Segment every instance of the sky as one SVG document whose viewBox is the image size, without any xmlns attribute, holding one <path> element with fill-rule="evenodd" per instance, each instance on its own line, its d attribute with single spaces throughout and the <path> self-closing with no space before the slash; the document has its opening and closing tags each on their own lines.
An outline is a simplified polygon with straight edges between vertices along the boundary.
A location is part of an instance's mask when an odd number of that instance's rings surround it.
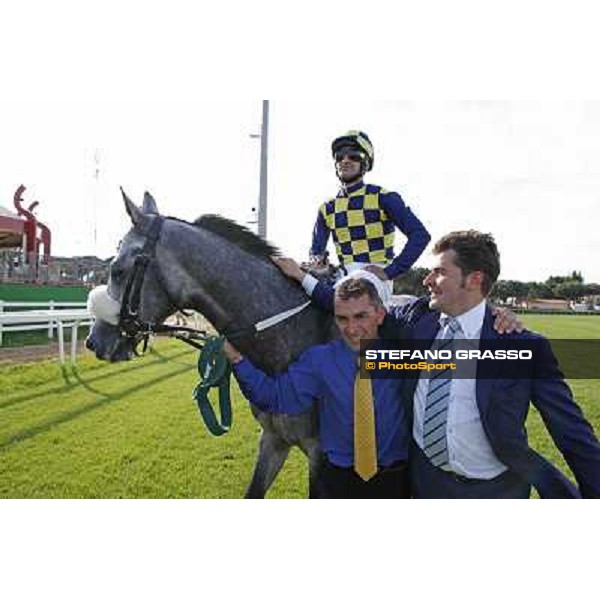
<svg viewBox="0 0 600 600">
<path fill-rule="evenodd" d="M 490 53 L 480 65 L 474 47 L 457 45 L 455 51 L 469 63 L 462 81 L 472 83 L 476 72 L 481 89 L 472 86 L 443 95 L 436 87 L 420 88 L 411 99 L 404 86 L 388 89 L 402 100 L 378 100 L 344 85 L 332 65 L 323 60 L 321 77 L 302 95 L 276 83 L 300 77 L 298 55 L 289 57 L 284 69 L 275 63 L 280 45 L 266 46 L 259 25 L 244 27 L 248 8 L 238 9 L 236 26 L 215 37 L 204 20 L 181 18 L 183 2 L 175 2 L 166 17 L 152 1 L 141 12 L 125 1 L 116 12 L 110 3 L 35 3 L 25 1 L 0 10 L 0 204 L 11 209 L 14 190 L 24 183 L 26 201 L 39 201 L 37 216 L 53 230 L 53 254 L 111 256 L 128 227 L 120 196 L 119 185 L 138 203 L 146 189 L 154 195 L 163 213 L 185 219 L 216 212 L 247 225 L 258 202 L 260 141 L 249 136 L 260 131 L 261 96 L 272 96 L 270 120 L 267 237 L 285 253 L 299 260 L 306 259 L 319 204 L 335 194 L 338 186 L 330 154 L 331 139 L 351 128 L 367 131 L 376 149 L 375 167 L 366 180 L 398 192 L 436 238 L 454 229 L 474 228 L 493 233 L 500 247 L 503 279 L 538 280 L 579 270 L 587 281 L 600 282 L 599 239 L 596 230 L 600 217 L 600 100 L 581 100 L 571 87 L 571 98 L 560 99 L 540 86 L 538 95 L 521 93 L 531 77 L 526 55 L 518 55 L 524 66 L 511 72 L 520 82 L 494 88 L 485 84 L 502 78 L 495 62 L 508 56 L 510 47 Z M 423 43 L 419 50 L 425 67 L 444 66 L 439 48 L 428 55 Z M 314 22 L 315 52 L 326 25 Z M 564 52 L 553 61 L 553 77 L 566 60 Z M 537 75 L 546 71 L 534 46 Z M 215 22 L 231 24 L 225 7 Z M 585 28 L 570 47 L 585 43 Z M 265 73 L 255 68 L 256 58 L 265 60 Z M 568 63 L 570 73 L 577 75 L 578 62 Z M 440 21 L 427 24 L 441 34 Z M 428 252 L 416 265 L 428 266 Z M 525 28 L 514 35 L 528 39 Z M 443 69 L 439 69 L 439 83 L 445 83 Z M 481 45 L 483 29 L 475 34 Z M 314 53 L 305 57 L 314 66 Z M 283 43 L 278 29 L 275 42 Z M 398 234 L 397 251 L 404 239 Z"/>
<path fill-rule="evenodd" d="M 319 204 L 336 193 L 338 186 L 329 149 L 332 138 L 353 127 L 367 131 L 375 146 L 375 167 L 366 180 L 398 192 L 436 238 L 452 230 L 473 228 L 494 233 L 502 254 L 502 279 L 543 280 L 550 276 L 581 270 L 586 281 L 600 281 L 600 239 L 597 232 L 600 215 L 600 101 L 395 101 L 351 102 L 272 100 L 270 106 L 267 237 L 288 255 L 305 260 Z M 128 225 L 120 196 L 119 185 L 138 203 L 146 189 L 154 195 L 162 213 L 191 220 L 205 213 L 218 213 L 252 227 L 252 209 L 258 205 L 260 141 L 250 136 L 260 132 L 262 100 L 224 101 L 203 99 L 200 94 L 184 98 L 162 93 L 139 104 L 136 96 L 115 103 L 98 96 L 92 104 L 76 109 L 60 96 L 38 111 L 33 104 L 24 103 L 4 126 L 0 149 L 0 204 L 11 209 L 13 192 L 22 182 L 27 188 L 25 200 L 40 202 L 36 215 L 52 229 L 54 256 L 86 255 L 111 256 Z M 428 266 L 426 255 L 416 265 Z M 404 237 L 397 235 L 398 251 Z"/>
</svg>

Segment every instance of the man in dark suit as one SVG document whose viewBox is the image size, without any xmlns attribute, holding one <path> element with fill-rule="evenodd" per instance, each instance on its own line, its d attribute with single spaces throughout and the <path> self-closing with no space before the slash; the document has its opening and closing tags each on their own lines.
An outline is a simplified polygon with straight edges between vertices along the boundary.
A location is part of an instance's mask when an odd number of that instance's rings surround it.
<svg viewBox="0 0 600 600">
<path fill-rule="evenodd" d="M 425 376 L 407 379 L 405 389 L 407 401 L 413 410 L 413 438 L 410 457 L 412 491 L 415 498 L 527 498 L 533 485 L 542 498 L 600 497 L 600 445 L 592 428 L 582 414 L 563 378 L 549 344 L 543 337 L 529 332 L 504 335 L 503 339 L 536 341 L 536 351 L 529 376 L 517 378 L 502 365 L 498 365 L 495 378 L 440 378 L 436 381 Z M 485 301 L 500 272 L 499 254 L 492 236 L 475 231 L 463 231 L 445 235 L 434 246 L 435 265 L 424 282 L 431 295 L 390 311 L 382 326 L 390 331 L 399 326 L 410 328 L 413 337 L 439 346 L 447 340 L 464 339 L 481 346 L 499 337 L 492 327 L 493 316 Z M 528 446 L 525 423 L 531 401 L 538 409 L 551 436 L 577 479 L 577 487 L 553 465 Z M 318 304 L 330 306 L 331 289 L 320 283 L 315 285 L 304 282 Z"/>
<path fill-rule="evenodd" d="M 527 498 L 532 484 L 543 498 L 600 497 L 600 446 L 592 428 L 583 416 L 559 370 L 557 362 L 547 340 L 530 332 L 503 335 L 503 340 L 534 340 L 536 350 L 527 378 L 511 378 L 507 362 L 498 362 L 494 378 L 453 379 L 436 395 L 437 385 L 424 376 L 408 381 L 406 392 L 413 405 L 413 443 L 411 457 L 413 493 L 415 497 L 436 498 Z M 435 264 L 424 282 L 430 293 L 429 299 L 419 299 L 395 315 L 412 327 L 413 337 L 433 341 L 443 337 L 444 323 L 451 320 L 459 324 L 458 338 L 480 342 L 480 347 L 500 337 L 492 327 L 492 315 L 485 301 L 500 272 L 499 254 L 492 236 L 472 230 L 447 234 L 434 245 Z M 538 409 L 551 436 L 575 475 L 579 489 L 548 461 L 529 447 L 525 427 L 530 401 Z"/>
</svg>

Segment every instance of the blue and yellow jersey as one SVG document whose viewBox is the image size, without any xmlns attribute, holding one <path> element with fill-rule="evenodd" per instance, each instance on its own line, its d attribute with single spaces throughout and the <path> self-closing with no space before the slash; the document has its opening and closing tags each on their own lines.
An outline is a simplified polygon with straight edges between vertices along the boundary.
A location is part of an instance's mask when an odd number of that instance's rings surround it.
<svg viewBox="0 0 600 600">
<path fill-rule="evenodd" d="M 311 255 L 322 255 L 325 251 L 330 233 L 332 235 L 339 261 L 343 265 L 352 263 L 385 264 L 385 270 L 390 280 L 409 269 L 422 253 L 430 239 L 428 232 L 419 220 L 404 203 L 399 194 L 388 191 L 378 186 L 361 182 L 340 191 L 337 197 L 331 199 L 321 205 L 313 233 Z M 397 228 L 409 239 L 399 257 L 394 258 L 395 229 Z"/>
</svg>

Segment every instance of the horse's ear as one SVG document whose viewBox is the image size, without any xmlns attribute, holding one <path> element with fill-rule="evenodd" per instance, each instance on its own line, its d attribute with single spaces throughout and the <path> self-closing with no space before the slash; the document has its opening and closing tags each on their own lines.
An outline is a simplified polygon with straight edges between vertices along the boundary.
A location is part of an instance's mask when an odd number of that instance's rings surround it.
<svg viewBox="0 0 600 600">
<path fill-rule="evenodd" d="M 132 202 L 121 187 L 121 190 L 126 210 L 130 217 L 134 226 L 138 225 L 138 223 L 142 220 L 143 214 L 137 206 Z"/>
<path fill-rule="evenodd" d="M 147 191 L 146 191 L 144 195 L 142 210 L 143 214 L 159 214 L 159 210 L 158 210 L 156 202 L 152 195 Z"/>
</svg>

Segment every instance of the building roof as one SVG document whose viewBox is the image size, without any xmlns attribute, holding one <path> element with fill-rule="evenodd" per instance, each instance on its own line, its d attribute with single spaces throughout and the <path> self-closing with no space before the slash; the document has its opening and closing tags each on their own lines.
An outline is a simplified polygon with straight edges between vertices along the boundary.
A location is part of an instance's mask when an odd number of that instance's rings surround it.
<svg viewBox="0 0 600 600">
<path fill-rule="evenodd" d="M 23 219 L 1 206 L 0 207 L 0 248 L 12 248 L 21 246 L 24 229 L 25 220 Z"/>
</svg>

